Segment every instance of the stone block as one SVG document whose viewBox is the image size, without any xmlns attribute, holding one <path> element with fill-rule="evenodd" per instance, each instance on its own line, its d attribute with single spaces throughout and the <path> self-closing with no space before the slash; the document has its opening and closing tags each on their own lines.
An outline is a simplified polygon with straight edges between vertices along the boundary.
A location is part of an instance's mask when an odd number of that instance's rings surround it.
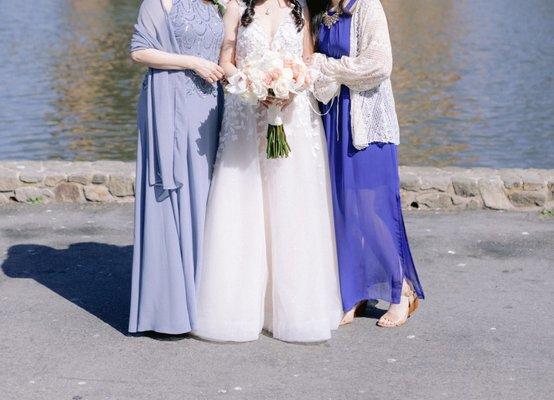
<svg viewBox="0 0 554 400">
<path fill-rule="evenodd" d="M 118 197 L 131 196 L 134 194 L 133 189 L 133 177 L 129 175 L 119 174 L 110 175 L 110 177 L 108 184 L 108 188 L 111 194 Z"/>
<path fill-rule="evenodd" d="M 0 169 L 0 192 L 5 192 L 14 190 L 22 185 L 18 177 L 18 172 L 13 170 L 7 169 Z"/>
<path fill-rule="evenodd" d="M 491 178 L 483 178 L 479 180 L 479 188 L 483 202 L 486 208 L 497 210 L 508 210 L 513 208 L 513 207 L 505 193 L 503 181 L 496 177 Z"/>
<path fill-rule="evenodd" d="M 523 190 L 528 191 L 543 190 L 546 186 L 546 178 L 541 175 L 533 171 L 526 171 L 522 174 L 523 186 Z"/>
<path fill-rule="evenodd" d="M 424 193 L 416 196 L 416 201 L 420 208 L 439 209 L 446 210 L 452 208 L 453 203 L 451 196 L 445 193 Z"/>
<path fill-rule="evenodd" d="M 45 185 L 50 187 L 54 187 L 60 183 L 66 181 L 67 177 L 65 173 L 50 172 L 49 174 L 48 172 L 44 179 L 44 183 Z"/>
<path fill-rule="evenodd" d="M 473 197 L 469 199 L 466 205 L 466 209 L 471 210 L 479 210 L 484 208 L 484 205 L 482 199 L 479 197 Z"/>
<path fill-rule="evenodd" d="M 22 182 L 27 183 L 40 183 L 42 182 L 44 178 L 44 174 L 40 172 L 36 171 L 30 171 L 24 170 L 26 171 L 21 172 L 19 176 L 19 178 Z"/>
<path fill-rule="evenodd" d="M 520 171 L 514 170 L 509 169 L 507 170 L 502 170 L 500 173 L 500 177 L 504 184 L 505 188 L 510 189 L 523 189 L 523 182 Z"/>
<path fill-rule="evenodd" d="M 102 185 L 88 185 L 84 187 L 84 194 L 86 199 L 90 201 L 97 202 L 109 202 L 113 201 L 113 198 L 109 191 L 107 187 Z"/>
<path fill-rule="evenodd" d="M 401 207 L 404 209 L 409 209 L 411 208 L 411 204 L 416 200 L 416 193 L 411 191 L 408 191 L 401 189 Z"/>
<path fill-rule="evenodd" d="M 464 197 L 474 197 L 479 195 L 479 190 L 478 179 L 461 175 L 456 175 L 452 177 L 452 183 L 454 191 L 458 195 Z"/>
<path fill-rule="evenodd" d="M 421 183 L 421 179 L 416 175 L 411 173 L 401 173 L 400 176 L 400 187 L 405 190 L 410 191 L 418 191 L 420 188 Z"/>
<path fill-rule="evenodd" d="M 467 198 L 455 195 L 451 196 L 451 197 L 453 205 L 457 206 L 459 208 L 464 208 L 468 201 Z"/>
<path fill-rule="evenodd" d="M 64 182 L 59 184 L 55 189 L 55 197 L 58 202 L 84 202 L 85 200 L 82 189 L 78 184 L 74 183 L 68 183 Z"/>
<path fill-rule="evenodd" d="M 509 198 L 514 205 L 520 207 L 540 207 L 544 206 L 547 200 L 547 197 L 545 191 L 517 191 L 509 194 Z"/>
<path fill-rule="evenodd" d="M 423 175 L 421 178 L 421 184 L 420 188 L 423 190 L 429 190 L 434 189 L 442 192 L 446 192 L 451 184 L 451 179 L 450 175 L 442 174 L 434 174 L 430 175 Z"/>
<path fill-rule="evenodd" d="M 101 184 L 103 185 L 108 183 L 109 177 L 107 173 L 99 172 L 97 172 L 92 175 L 92 183 L 95 184 Z"/>
<path fill-rule="evenodd" d="M 34 187 L 22 187 L 15 190 L 15 196 L 16 201 L 24 203 L 39 204 L 45 204 L 50 202 L 55 195 L 49 190 L 45 190 L 40 188 Z"/>
<path fill-rule="evenodd" d="M 75 172 L 68 175 L 68 179 L 67 177 L 68 182 L 72 182 L 79 183 L 83 185 L 87 185 L 92 183 L 92 174 L 91 172 L 83 171 L 78 171 L 80 172 Z"/>
<path fill-rule="evenodd" d="M 0 193 L 0 204 L 4 204 L 9 203 L 11 198 L 15 196 L 14 192 L 7 192 L 3 193 Z"/>
<path fill-rule="evenodd" d="M 132 203 L 135 201 L 135 197 L 133 196 L 126 196 L 122 197 L 118 197 L 115 199 L 117 203 Z"/>
</svg>

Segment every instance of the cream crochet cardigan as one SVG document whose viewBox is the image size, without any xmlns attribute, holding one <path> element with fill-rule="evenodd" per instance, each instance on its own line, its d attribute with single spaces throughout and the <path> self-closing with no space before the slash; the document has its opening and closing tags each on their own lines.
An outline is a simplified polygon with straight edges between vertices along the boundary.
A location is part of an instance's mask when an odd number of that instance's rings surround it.
<svg viewBox="0 0 554 400">
<path fill-rule="evenodd" d="M 351 117 L 353 145 L 358 149 L 365 149 L 371 142 L 399 143 L 399 129 L 390 77 L 392 70 L 392 53 L 387 21 L 383 8 L 379 0 L 357 0 L 350 10 L 352 17 L 350 44 L 350 55 L 337 59 L 330 58 L 318 53 L 314 54 L 313 67 L 319 72 L 314 81 L 314 95 L 320 102 L 327 103 L 339 94 L 341 85 L 346 85 L 351 91 Z"/>
</svg>

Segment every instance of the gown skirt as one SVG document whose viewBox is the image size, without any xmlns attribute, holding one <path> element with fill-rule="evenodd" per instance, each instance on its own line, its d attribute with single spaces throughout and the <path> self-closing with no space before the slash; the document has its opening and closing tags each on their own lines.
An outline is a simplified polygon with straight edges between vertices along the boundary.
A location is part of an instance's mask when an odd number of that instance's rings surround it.
<svg viewBox="0 0 554 400">
<path fill-rule="evenodd" d="M 162 190 L 161 186 L 149 185 L 148 178 L 147 145 L 143 127 L 146 121 L 139 117 L 139 138 L 137 152 L 134 244 L 131 305 L 129 332 L 152 331 L 170 334 L 180 334 L 190 332 L 194 327 L 196 315 L 196 301 L 195 276 L 200 265 L 206 207 L 210 182 L 216 155 L 222 110 L 222 93 L 216 96 L 195 96 L 182 90 L 176 93 L 185 125 L 176 132 L 174 155 L 179 160 L 182 186 L 173 190 Z M 139 116 L 147 115 L 145 110 L 139 110 Z"/>
<path fill-rule="evenodd" d="M 198 327 L 193 333 L 205 339 L 219 341 L 255 341 L 263 329 L 272 332 L 274 338 L 292 342 L 310 342 L 327 340 L 342 318 L 342 312 L 332 220 L 332 211 L 325 141 L 320 117 L 311 112 L 307 95 L 298 95 L 284 114 L 284 125 L 292 152 L 289 158 L 268 160 L 265 154 L 266 117 L 254 106 L 244 104 L 233 95 L 227 95 L 219 148 L 208 205 L 205 235 L 204 264 L 198 283 Z"/>
</svg>

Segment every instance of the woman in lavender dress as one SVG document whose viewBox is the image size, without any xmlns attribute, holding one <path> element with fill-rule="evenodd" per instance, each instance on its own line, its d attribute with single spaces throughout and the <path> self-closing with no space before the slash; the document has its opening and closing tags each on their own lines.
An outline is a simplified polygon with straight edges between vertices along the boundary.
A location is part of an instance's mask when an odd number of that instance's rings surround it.
<svg viewBox="0 0 554 400">
<path fill-rule="evenodd" d="M 313 17 L 317 52 L 313 60 L 314 66 L 322 73 L 315 83 L 315 95 L 322 103 L 321 108 L 327 139 L 331 174 L 336 237 L 343 308 L 346 313 L 343 323 L 351 322 L 357 309 L 369 299 L 381 299 L 391 304 L 387 313 L 380 318 L 378 325 L 385 327 L 401 326 L 417 307 L 417 299 L 424 297 L 409 248 L 401 210 L 397 161 L 398 126 L 390 80 L 392 57 L 386 18 L 380 0 L 308 0 L 310 12 Z"/>
<path fill-rule="evenodd" d="M 222 107 L 222 92 L 217 82 L 223 75 L 223 71 L 217 64 L 223 33 L 223 24 L 216 2 L 199 0 L 145 0 L 141 6 L 131 45 L 132 59 L 149 67 L 143 84 L 138 107 L 138 123 L 139 135 L 137 155 L 135 230 L 129 332 L 154 331 L 170 334 L 186 333 L 194 328 L 196 312 L 195 279 L 199 272 L 206 205 L 214 160 L 216 154 Z"/>
</svg>

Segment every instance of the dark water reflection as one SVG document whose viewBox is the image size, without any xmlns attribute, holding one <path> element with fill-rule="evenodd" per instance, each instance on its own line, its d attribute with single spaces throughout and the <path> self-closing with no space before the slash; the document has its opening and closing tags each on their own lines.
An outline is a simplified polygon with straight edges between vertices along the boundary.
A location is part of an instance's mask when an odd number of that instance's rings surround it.
<svg viewBox="0 0 554 400">
<path fill-rule="evenodd" d="M 550 0 L 529 0 L 523 3 L 504 0 L 383 0 L 389 19 L 395 54 L 394 83 L 402 129 L 401 160 L 402 164 L 543 167 L 554 168 L 553 66 L 554 60 L 554 3 Z M 63 159 L 134 159 L 135 144 L 135 104 L 143 69 L 132 64 L 127 57 L 128 42 L 140 0 L 37 0 L 30 2 L 0 1 L 0 68 L 4 72 L 0 82 L 0 158 Z"/>
</svg>

